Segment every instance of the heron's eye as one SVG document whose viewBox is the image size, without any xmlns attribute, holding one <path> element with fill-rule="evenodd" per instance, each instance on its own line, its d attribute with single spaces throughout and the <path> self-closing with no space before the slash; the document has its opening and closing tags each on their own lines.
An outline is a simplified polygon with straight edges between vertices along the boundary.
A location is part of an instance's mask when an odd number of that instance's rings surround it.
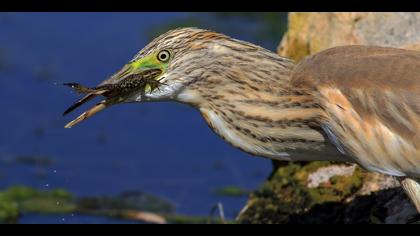
<svg viewBox="0 0 420 236">
<path fill-rule="evenodd" d="M 163 50 L 159 52 L 157 56 L 157 59 L 162 62 L 167 62 L 170 58 L 170 52 L 167 50 Z"/>
</svg>

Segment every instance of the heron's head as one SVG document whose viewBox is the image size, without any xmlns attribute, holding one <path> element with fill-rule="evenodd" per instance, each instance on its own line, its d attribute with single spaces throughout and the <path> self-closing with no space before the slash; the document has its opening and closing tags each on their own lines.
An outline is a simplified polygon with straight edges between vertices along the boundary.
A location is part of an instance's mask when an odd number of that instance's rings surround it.
<svg viewBox="0 0 420 236">
<path fill-rule="evenodd" d="M 247 73 L 251 74 L 263 69 L 269 71 L 269 63 L 273 64 L 272 59 L 279 60 L 277 56 L 269 51 L 255 45 L 231 38 L 222 34 L 211 31 L 194 28 L 182 28 L 173 30 L 161 35 L 153 40 L 119 71 L 103 82 L 96 88 L 86 90 L 87 96 L 71 107 L 70 111 L 96 95 L 101 95 L 107 98 L 66 126 L 70 127 L 111 105 L 123 103 L 161 101 L 171 100 L 186 103 L 197 106 L 208 100 L 223 88 L 229 87 L 229 83 L 236 81 L 242 76 Z M 243 87 L 245 82 L 237 82 Z M 267 66 L 261 63 L 268 60 Z"/>
</svg>

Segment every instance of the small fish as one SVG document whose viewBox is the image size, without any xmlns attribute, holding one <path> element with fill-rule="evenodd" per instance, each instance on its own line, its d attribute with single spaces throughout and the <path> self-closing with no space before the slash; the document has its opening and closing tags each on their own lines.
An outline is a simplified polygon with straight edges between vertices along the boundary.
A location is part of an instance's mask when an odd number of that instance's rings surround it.
<svg viewBox="0 0 420 236">
<path fill-rule="evenodd" d="M 76 109 L 83 104 L 100 95 L 106 98 L 96 105 L 82 114 L 74 120 L 67 124 L 64 128 L 69 128 L 103 110 L 109 106 L 123 101 L 125 97 L 130 95 L 132 92 L 137 91 L 146 92 L 146 87 L 149 86 L 151 92 L 156 89 L 159 89 L 159 86 L 164 84 L 154 79 L 163 72 L 159 69 L 152 69 L 136 74 L 131 74 L 127 75 L 118 82 L 114 84 L 103 84 L 94 88 L 90 88 L 77 83 L 66 83 L 63 85 L 73 88 L 77 93 L 86 94 L 85 96 L 70 106 L 63 114 L 63 117 Z"/>
<path fill-rule="evenodd" d="M 68 114 L 77 108 L 95 97 L 99 95 L 101 95 L 108 91 L 109 90 L 102 89 L 88 88 L 76 83 L 65 83 L 64 85 L 72 88 L 79 93 L 86 94 L 88 94 L 82 98 L 69 107 L 63 114 L 63 116 L 67 115 Z"/>
</svg>

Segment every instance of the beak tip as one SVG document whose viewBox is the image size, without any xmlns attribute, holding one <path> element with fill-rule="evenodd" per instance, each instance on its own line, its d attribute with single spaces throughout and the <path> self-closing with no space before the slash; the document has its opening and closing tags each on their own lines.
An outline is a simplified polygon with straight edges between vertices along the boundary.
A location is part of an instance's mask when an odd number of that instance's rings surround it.
<svg viewBox="0 0 420 236">
<path fill-rule="evenodd" d="M 99 112 L 105 109 L 108 105 L 107 103 L 106 105 L 106 100 L 105 100 L 100 103 L 99 103 L 87 111 L 83 113 L 78 117 L 63 127 L 67 129 L 70 128 L 71 128 L 77 124 L 85 120 Z"/>
<path fill-rule="evenodd" d="M 69 129 L 73 127 L 73 123 L 72 125 L 73 122 L 70 122 L 64 126 L 65 129 Z"/>
</svg>

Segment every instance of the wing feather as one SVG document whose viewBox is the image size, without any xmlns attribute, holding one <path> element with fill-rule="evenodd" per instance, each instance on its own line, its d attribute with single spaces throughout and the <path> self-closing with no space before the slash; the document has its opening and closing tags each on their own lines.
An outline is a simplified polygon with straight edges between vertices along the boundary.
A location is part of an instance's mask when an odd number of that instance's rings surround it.
<svg viewBox="0 0 420 236">
<path fill-rule="evenodd" d="M 292 85 L 312 91 L 315 97 L 326 112 L 326 125 L 330 128 L 340 141 L 359 162 L 365 163 L 365 167 L 380 170 L 385 173 L 398 174 L 420 175 L 420 52 L 401 49 L 369 46 L 344 46 L 326 50 L 305 59 L 296 66 L 291 78 Z"/>
<path fill-rule="evenodd" d="M 373 115 L 392 130 L 407 139 L 414 140 L 419 138 L 420 127 L 420 52 L 401 49 L 370 46 L 343 46 L 326 50 L 305 59 L 297 65 L 292 75 L 292 83 L 296 86 L 310 86 L 313 90 L 318 90 L 323 87 L 329 87 L 337 89 L 349 100 L 355 109 L 362 117 L 366 118 Z"/>
</svg>

